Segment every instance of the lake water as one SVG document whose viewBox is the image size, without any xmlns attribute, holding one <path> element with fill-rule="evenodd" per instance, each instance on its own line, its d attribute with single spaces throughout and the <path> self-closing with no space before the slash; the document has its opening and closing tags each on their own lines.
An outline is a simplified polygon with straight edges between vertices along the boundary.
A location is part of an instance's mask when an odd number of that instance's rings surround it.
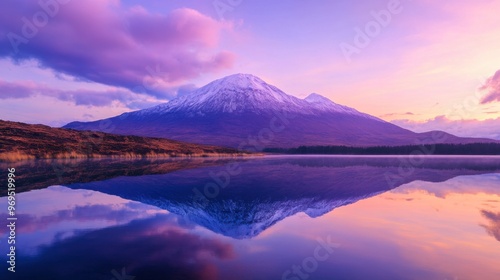
<svg viewBox="0 0 500 280">
<path fill-rule="evenodd" d="M 136 279 L 294 279 L 500 279 L 500 157 L 429 157 L 418 159 L 402 157 L 278 156 L 240 160 L 187 159 L 144 161 L 31 162 L 15 164 L 17 179 L 16 273 L 7 272 L 7 227 L 0 226 L 1 279 L 107 279 Z M 7 224 L 7 193 L 2 189 L 0 200 L 0 220 Z"/>
</svg>

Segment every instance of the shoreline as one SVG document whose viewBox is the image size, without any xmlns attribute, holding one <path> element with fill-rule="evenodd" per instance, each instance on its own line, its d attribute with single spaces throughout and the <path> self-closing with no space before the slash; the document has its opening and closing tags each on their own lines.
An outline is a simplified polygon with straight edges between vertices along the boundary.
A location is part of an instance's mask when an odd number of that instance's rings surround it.
<svg viewBox="0 0 500 280">
<path fill-rule="evenodd" d="M 4 154 L 0 154 L 0 164 L 13 163 L 18 163 L 34 161 L 78 161 L 101 160 L 148 160 L 197 159 L 234 159 L 267 158 L 292 157 L 325 157 L 348 158 L 404 158 L 408 157 L 431 158 L 500 158 L 500 155 L 469 155 L 471 154 L 459 155 L 454 154 L 446 155 L 437 154 L 435 155 L 411 155 L 409 154 L 405 155 L 383 154 L 378 155 L 368 154 L 365 155 L 361 154 L 282 154 L 260 153 L 238 153 L 228 154 L 207 153 L 203 154 L 185 155 L 186 154 L 178 155 L 161 154 L 153 155 L 141 155 L 137 154 L 133 155 L 94 155 L 90 156 L 52 157 L 36 157 L 31 155 L 21 158 L 12 159 L 6 158 Z"/>
<path fill-rule="evenodd" d="M 355 158 L 383 158 L 381 157 L 390 158 L 396 158 L 411 157 L 434 158 L 448 158 L 457 157 L 462 158 L 471 157 L 496 157 L 500 158 L 500 154 L 498 155 L 480 155 L 482 154 L 474 155 L 466 154 L 462 155 L 452 154 L 448 155 L 436 154 L 421 155 L 403 154 L 398 155 L 396 154 L 382 154 L 378 155 L 368 154 L 265 154 L 266 157 L 284 157 L 282 156 L 291 157 L 331 157 L 348 158 L 346 157 Z"/>
<path fill-rule="evenodd" d="M 13 163 L 26 161 L 47 160 L 97 160 L 114 159 L 118 160 L 122 159 L 127 160 L 154 159 L 173 159 L 177 158 L 184 159 L 215 158 L 237 158 L 258 157 L 266 155 L 262 153 L 243 153 L 207 153 L 185 154 L 169 154 L 165 153 L 159 154 L 135 154 L 113 155 L 108 155 L 94 154 L 90 155 L 74 154 L 59 154 L 55 156 L 47 157 L 38 157 L 33 155 L 14 153 L 4 153 L 0 154 L 0 163 Z"/>
</svg>

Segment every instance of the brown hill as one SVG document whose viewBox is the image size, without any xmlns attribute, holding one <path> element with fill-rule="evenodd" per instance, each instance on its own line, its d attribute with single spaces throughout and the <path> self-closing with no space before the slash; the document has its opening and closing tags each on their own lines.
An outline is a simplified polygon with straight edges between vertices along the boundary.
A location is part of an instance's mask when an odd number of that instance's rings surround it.
<svg viewBox="0 0 500 280">
<path fill-rule="evenodd" d="M 149 138 L 134 136 L 127 136 L 115 135 L 107 133 L 87 131 L 78 131 L 70 129 L 54 128 L 43 125 L 36 125 L 0 120 L 0 161 L 15 161 L 29 159 L 72 158 L 135 158 L 158 157 L 233 156 L 240 156 L 248 154 L 234 149 L 214 146 L 193 144 L 160 138 Z"/>
</svg>

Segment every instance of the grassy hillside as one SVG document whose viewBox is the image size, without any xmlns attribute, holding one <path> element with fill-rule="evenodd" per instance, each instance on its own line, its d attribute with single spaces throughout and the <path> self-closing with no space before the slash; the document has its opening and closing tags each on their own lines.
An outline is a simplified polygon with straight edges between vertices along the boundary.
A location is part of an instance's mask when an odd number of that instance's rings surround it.
<svg viewBox="0 0 500 280">
<path fill-rule="evenodd" d="M 55 128 L 43 125 L 34 125 L 0 120 L 0 161 L 14 161 L 30 159 L 97 158 L 130 158 L 204 156 L 241 156 L 247 154 L 234 149 L 214 146 L 200 145 L 159 138 L 149 138 L 133 136 L 124 136 L 92 131 L 78 131 L 69 129 Z"/>
</svg>

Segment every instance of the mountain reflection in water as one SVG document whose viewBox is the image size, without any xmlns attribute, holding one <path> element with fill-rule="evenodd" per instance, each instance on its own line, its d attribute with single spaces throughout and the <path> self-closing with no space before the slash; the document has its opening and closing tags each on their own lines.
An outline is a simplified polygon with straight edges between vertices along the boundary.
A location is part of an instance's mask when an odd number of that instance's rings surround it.
<svg viewBox="0 0 500 280">
<path fill-rule="evenodd" d="M 5 279 L 112 279 L 123 272 L 140 279 L 282 279 L 285 272 L 313 255 L 319 241 L 330 239 L 341 245 L 324 261 L 319 262 L 315 270 L 307 273 L 308 279 L 497 279 L 500 272 L 497 261 L 500 257 L 500 158 L 428 158 L 416 168 L 410 169 L 402 164 L 406 158 L 360 157 L 266 157 L 236 161 L 237 175 L 222 176 L 232 161 L 207 162 L 190 167 L 185 161 L 184 168 L 170 168 L 180 163 L 140 161 L 133 164 L 135 172 L 121 170 L 116 162 L 110 165 L 113 174 L 105 175 L 106 164 L 100 163 L 74 177 L 64 178 L 70 183 L 65 186 L 51 186 L 40 179 L 36 190 L 18 193 L 18 233 L 17 270 L 14 278 L 4 270 L 0 274 Z M 205 204 L 201 204 L 193 188 L 204 193 L 204 186 L 217 181 L 214 175 L 228 184 Z M 3 241 L 8 233 L 6 228 L 0 228 L 0 235 Z M 0 219 L 6 220 L 7 212 L 0 208 Z M 0 250 L 6 253 L 8 245 L 1 243 Z M 290 274 L 289 279 L 301 279 L 298 275 Z M 6 197 L 0 197 L 0 204 L 5 205 Z"/>
</svg>

